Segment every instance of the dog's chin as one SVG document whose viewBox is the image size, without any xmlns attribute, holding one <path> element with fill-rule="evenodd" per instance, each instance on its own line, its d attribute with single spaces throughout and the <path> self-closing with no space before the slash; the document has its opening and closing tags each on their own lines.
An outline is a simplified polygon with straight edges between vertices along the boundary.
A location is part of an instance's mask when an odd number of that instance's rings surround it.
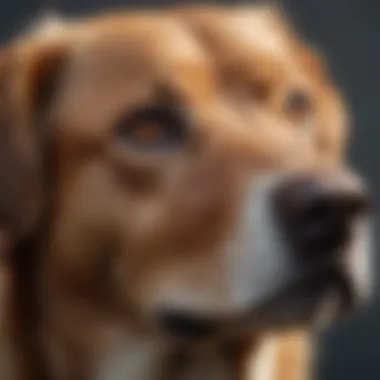
<svg viewBox="0 0 380 380">
<path fill-rule="evenodd" d="M 279 292 L 262 306 L 258 312 L 258 317 L 256 320 L 263 329 L 283 329 L 302 326 L 306 328 L 321 330 L 327 327 L 336 321 L 353 311 L 364 302 L 364 298 L 360 294 L 355 288 L 353 280 L 341 267 L 330 267 L 307 278 L 290 284 Z"/>
</svg>

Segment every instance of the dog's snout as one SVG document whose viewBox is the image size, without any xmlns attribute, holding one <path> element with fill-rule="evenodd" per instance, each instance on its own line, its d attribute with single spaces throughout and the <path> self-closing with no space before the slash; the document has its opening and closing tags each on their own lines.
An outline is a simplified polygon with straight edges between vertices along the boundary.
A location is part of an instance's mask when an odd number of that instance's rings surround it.
<svg viewBox="0 0 380 380">
<path fill-rule="evenodd" d="M 282 228 L 291 245 L 304 256 L 310 257 L 310 254 L 327 255 L 335 254 L 350 241 L 353 224 L 357 218 L 366 214 L 369 208 L 369 197 L 362 187 L 356 186 L 337 179 L 329 180 L 308 176 L 299 176 L 283 181 L 278 187 L 275 192 L 274 204 Z"/>
</svg>

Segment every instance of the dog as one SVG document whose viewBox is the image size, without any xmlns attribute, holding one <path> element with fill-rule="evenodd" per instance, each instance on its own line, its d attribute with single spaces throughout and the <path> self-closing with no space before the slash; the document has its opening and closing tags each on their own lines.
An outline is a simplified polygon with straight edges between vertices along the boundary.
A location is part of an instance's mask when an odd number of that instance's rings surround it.
<svg viewBox="0 0 380 380">
<path fill-rule="evenodd" d="M 268 134 L 259 132 L 287 126 L 287 121 L 260 107 L 247 117 L 220 88 L 220 81 L 209 53 L 180 21 L 168 15 L 141 13 L 125 15 L 109 15 L 79 22 L 49 38 L 35 36 L 11 46 L 6 52 L 4 109 L 8 114 L 2 128 L 9 129 L 12 138 L 6 147 L 13 153 L 9 165 L 17 164 L 28 183 L 28 197 L 21 192 L 22 209 L 9 202 L 2 202 L 4 211 L 19 221 L 21 236 L 14 250 L 20 307 L 29 306 L 21 319 L 26 360 L 31 365 L 22 378 L 39 379 L 107 379 L 111 377 L 135 379 L 230 379 L 239 378 L 247 341 L 251 345 L 253 337 L 267 329 L 296 326 L 309 326 L 331 302 L 336 310 L 330 317 L 350 308 L 358 301 L 351 280 L 357 280 L 358 296 L 364 294 L 363 276 L 348 275 L 340 257 L 350 261 L 368 253 L 358 246 L 367 242 L 367 197 L 365 187 L 357 177 L 341 165 L 320 168 L 307 143 L 299 147 L 297 162 L 289 162 L 286 158 L 302 139 L 284 132 L 282 145 L 273 140 L 274 154 L 270 150 Z M 222 353 L 237 360 L 219 362 Z M 24 258 L 33 261 L 25 268 Z"/>
<path fill-rule="evenodd" d="M 263 348 L 259 348 L 255 341 L 255 362 L 253 378 L 260 378 L 267 377 L 270 372 L 272 377 L 279 376 L 283 379 L 305 378 L 305 373 L 309 373 L 309 366 L 305 365 L 307 356 L 306 353 L 310 351 L 308 335 L 302 332 L 297 331 L 290 334 L 287 332 L 284 336 L 278 333 L 274 336 L 268 337 L 260 341 L 264 341 Z M 51 36 L 52 33 L 60 32 L 63 28 L 67 28 L 74 20 L 64 19 L 55 12 L 48 12 L 41 17 L 29 30 L 36 34 Z M 239 374 L 245 372 L 241 370 L 245 363 L 246 353 L 249 349 L 247 344 L 244 341 L 237 346 L 245 349 L 237 351 L 242 358 L 238 358 L 237 363 L 239 364 L 237 370 Z M 211 11 L 214 18 L 216 14 L 226 13 L 219 8 L 207 8 L 206 14 Z M 260 8 L 255 7 L 254 11 L 257 20 L 266 14 Z M 187 357 L 187 367 L 191 366 L 196 367 L 195 359 Z M 273 137 L 269 136 L 269 142 L 271 145 L 271 149 L 264 149 L 265 152 L 271 152 L 273 145 Z M 273 16 L 273 8 L 263 8 L 267 11 L 270 11 L 269 16 Z M 267 366 L 275 366 L 275 369 L 268 372 Z M 269 363 L 267 359 L 269 355 L 274 363 Z M 279 15 L 276 13 L 276 21 L 280 21 Z M 269 32 L 271 32 L 270 28 L 277 24 L 270 24 Z M 250 28 L 255 28 L 255 24 L 250 24 Z M 237 90 L 236 85 L 240 83 L 235 83 L 234 90 Z M 293 374 L 296 367 L 297 375 Z M 281 19 L 282 26 L 286 25 Z M 206 361 L 209 368 L 211 363 Z M 204 14 L 204 8 L 200 11 Z M 325 138 L 328 144 L 329 138 Z M 293 153 L 290 156 L 298 156 Z M 199 378 L 199 372 L 195 377 Z M 262 32 L 259 27 L 258 33 Z M 197 14 L 199 10 L 195 9 Z M 279 42 L 283 44 L 284 40 Z M 280 159 L 284 160 L 284 156 Z M 245 73 L 246 71 L 239 70 Z M 338 134 L 338 137 L 343 137 Z M 341 112 L 339 115 L 345 113 Z M 225 360 L 223 357 L 221 361 Z"/>
</svg>

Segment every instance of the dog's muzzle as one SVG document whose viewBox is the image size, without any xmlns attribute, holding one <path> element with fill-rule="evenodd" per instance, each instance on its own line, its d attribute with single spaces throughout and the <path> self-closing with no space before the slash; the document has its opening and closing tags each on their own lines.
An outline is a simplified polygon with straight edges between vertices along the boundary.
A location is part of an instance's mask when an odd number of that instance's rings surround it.
<svg viewBox="0 0 380 380">
<path fill-rule="evenodd" d="M 368 298 L 371 288 L 371 275 L 370 224 L 371 204 L 368 190 L 359 178 L 350 173 L 290 174 L 268 187 L 269 208 L 272 220 L 272 226 L 278 233 L 271 238 L 278 238 L 277 248 L 287 257 L 278 257 L 288 269 L 278 269 L 278 276 L 283 278 L 277 282 L 272 271 L 273 282 L 278 284 L 271 296 L 263 297 L 261 309 L 264 315 L 275 323 L 310 323 L 323 306 L 327 299 L 334 300 L 334 317 L 351 310 Z M 253 311 L 260 309 L 254 301 Z"/>
<path fill-rule="evenodd" d="M 220 256 L 225 258 L 224 266 L 228 270 L 223 274 L 228 291 L 224 317 L 219 312 L 214 313 L 200 304 L 192 302 L 190 307 L 176 309 L 176 302 L 160 316 L 161 326 L 173 335 L 196 339 L 215 336 L 224 325 L 222 319 L 230 325 L 232 321 L 243 326 L 247 320 L 252 329 L 267 324 L 269 328 L 303 324 L 310 325 L 326 304 L 335 304 L 329 321 L 345 311 L 352 310 L 362 299 L 367 299 L 371 289 L 370 208 L 369 194 L 361 180 L 349 173 L 304 173 L 267 176 L 261 180 L 256 180 L 242 205 L 241 217 L 236 226 L 236 232 L 223 249 Z M 194 294 L 193 301 L 199 299 Z"/>
</svg>

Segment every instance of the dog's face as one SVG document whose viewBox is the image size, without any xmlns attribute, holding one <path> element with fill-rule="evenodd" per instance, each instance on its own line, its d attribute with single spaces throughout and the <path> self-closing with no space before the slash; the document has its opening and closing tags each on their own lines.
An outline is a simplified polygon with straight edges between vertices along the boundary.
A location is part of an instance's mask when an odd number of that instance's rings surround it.
<svg viewBox="0 0 380 380">
<path fill-rule="evenodd" d="M 58 37 L 21 43 L 12 50 L 14 74 L 10 79 L 12 104 L 24 111 L 14 114 L 12 126 L 19 140 L 39 153 L 29 165 L 47 161 L 32 173 L 45 172 L 49 216 L 46 264 L 51 287 L 79 299 L 81 303 L 147 328 L 169 331 L 175 335 L 204 337 L 241 326 L 256 324 L 308 323 L 319 306 L 331 295 L 339 306 L 351 305 L 354 299 L 343 266 L 348 261 L 362 253 L 357 246 L 367 240 L 357 231 L 366 217 L 365 207 L 366 199 L 360 182 L 340 169 L 317 171 L 313 155 L 306 149 L 297 155 L 297 160 L 302 159 L 304 171 L 287 175 L 279 165 L 280 174 L 263 174 L 262 168 L 276 169 L 284 156 L 271 155 L 268 134 L 258 133 L 287 127 L 295 129 L 294 124 L 274 112 L 266 112 L 264 105 L 248 115 L 238 110 L 231 97 L 220 91 L 220 83 L 213 66 L 213 60 L 191 35 L 171 18 L 141 15 L 112 17 L 81 23 Z M 284 132 L 280 154 L 289 153 L 298 139 Z M 54 171 L 47 166 L 53 162 Z"/>
</svg>

